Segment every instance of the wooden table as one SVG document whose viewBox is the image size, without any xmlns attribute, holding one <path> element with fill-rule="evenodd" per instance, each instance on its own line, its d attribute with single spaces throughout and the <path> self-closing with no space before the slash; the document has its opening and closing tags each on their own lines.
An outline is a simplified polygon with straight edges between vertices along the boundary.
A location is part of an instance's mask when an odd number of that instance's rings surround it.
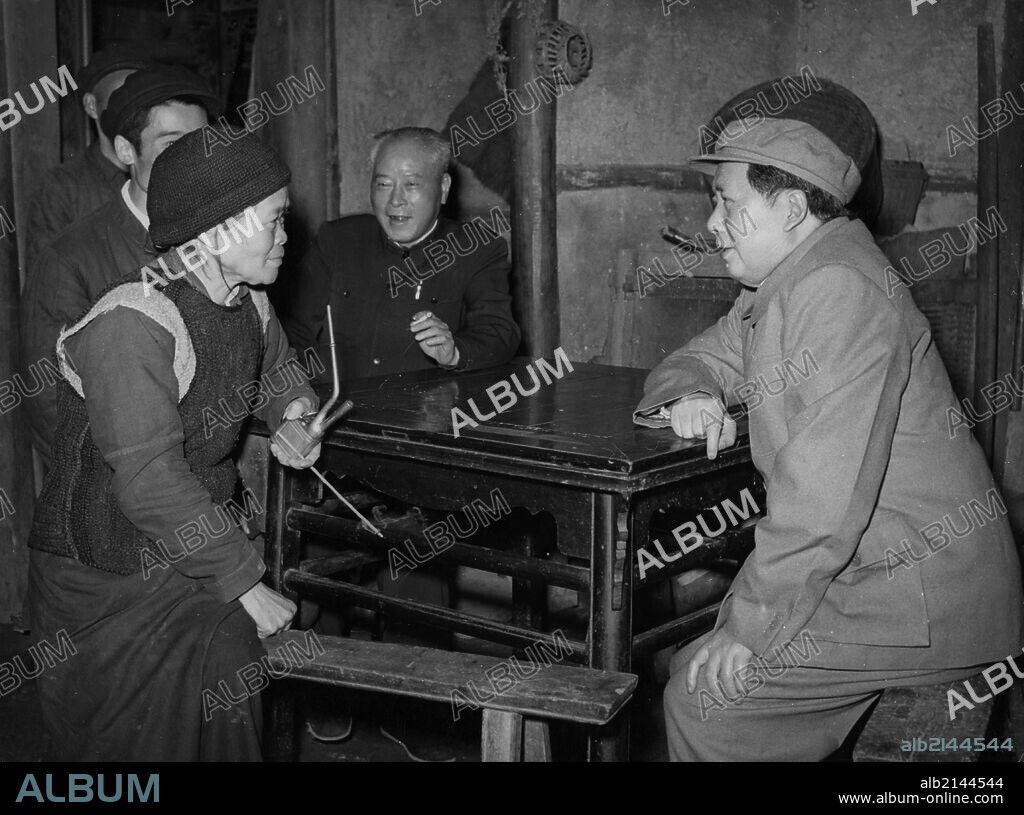
<svg viewBox="0 0 1024 815">
<path fill-rule="evenodd" d="M 678 439 L 671 431 L 633 426 L 632 412 L 642 393 L 645 370 L 579 363 L 528 397 L 519 396 L 515 405 L 454 438 L 452 408 L 474 415 L 467 401 L 473 399 L 482 416 L 495 412 L 486 390 L 515 374 L 526 391 L 532 381 L 525 361 L 471 373 L 421 372 L 349 382 L 342 391 L 357 406 L 325 441 L 319 469 L 352 476 L 377 491 L 417 506 L 457 512 L 475 498 L 491 505 L 492 490 L 498 489 L 508 505 L 553 516 L 558 557 L 537 557 L 538 541 L 526 535 L 505 549 L 455 544 L 437 556 L 449 561 L 513 576 L 514 615 L 511 624 L 389 596 L 299 568 L 300 535 L 311 532 L 346 541 L 346 549 L 385 552 L 389 546 L 400 546 L 406 535 L 390 531 L 385 542 L 350 520 L 315 511 L 322 496 L 319 484 L 310 474 L 281 467 L 271 457 L 267 497 L 267 563 L 272 587 L 323 602 L 338 601 L 407 617 L 458 632 L 522 648 L 542 637 L 545 583 L 577 589 L 590 597 L 589 628 L 586 641 L 569 640 L 570 659 L 595 668 L 630 673 L 634 658 L 691 637 L 714 622 L 715 607 L 642 630 L 634 624 L 634 598 L 640 588 L 635 549 L 650 542 L 653 514 L 670 509 L 695 511 L 729 497 L 736 501 L 742 486 L 761 484 L 751 463 L 743 420 L 738 443 L 709 462 L 703 444 Z M 710 540 L 688 558 L 646 575 L 648 585 L 728 552 L 739 539 L 752 540 L 752 529 Z M 621 759 L 627 756 L 627 724 L 621 723 L 616 731 L 591 742 L 591 759 Z"/>
</svg>

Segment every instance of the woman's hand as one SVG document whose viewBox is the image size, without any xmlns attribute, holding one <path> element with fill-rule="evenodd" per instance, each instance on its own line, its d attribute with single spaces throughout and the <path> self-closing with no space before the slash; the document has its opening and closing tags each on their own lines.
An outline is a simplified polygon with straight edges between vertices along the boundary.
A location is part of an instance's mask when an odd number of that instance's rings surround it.
<svg viewBox="0 0 1024 815">
<path fill-rule="evenodd" d="M 321 452 L 321 444 L 319 443 L 304 457 L 299 457 L 294 450 L 284 448 L 272 440 L 270 446 L 271 451 L 282 465 L 298 469 L 304 469 L 313 465 L 319 457 Z M 283 423 L 292 420 L 296 420 L 315 409 L 313 403 L 306 397 L 299 397 L 288 404 L 283 415 Z"/>
<path fill-rule="evenodd" d="M 271 636 L 289 627 L 296 611 L 296 606 L 292 601 L 260 582 L 238 598 L 244 609 L 256 623 L 258 636 L 264 638 Z"/>
</svg>

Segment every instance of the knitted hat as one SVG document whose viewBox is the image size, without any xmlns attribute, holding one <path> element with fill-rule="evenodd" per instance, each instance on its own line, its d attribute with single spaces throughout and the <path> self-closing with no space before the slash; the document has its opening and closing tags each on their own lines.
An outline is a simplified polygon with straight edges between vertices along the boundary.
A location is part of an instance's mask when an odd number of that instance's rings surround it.
<svg viewBox="0 0 1024 815">
<path fill-rule="evenodd" d="M 157 247 L 168 247 L 181 245 L 265 199 L 288 184 L 291 178 L 291 171 L 276 152 L 250 133 L 207 153 L 205 127 L 185 135 L 167 148 L 154 163 L 149 182 L 147 206 L 150 222 L 150 237 Z"/>
<path fill-rule="evenodd" d="M 715 151 L 690 159 L 695 168 L 707 174 L 714 174 L 718 163 L 735 162 L 773 166 L 788 172 L 831 194 L 844 204 L 848 203 L 860 185 L 861 177 L 853 160 L 825 135 L 810 125 L 799 121 L 783 119 L 762 119 L 734 123 L 738 132 L 730 134 L 727 127 L 719 137 Z"/>
<path fill-rule="evenodd" d="M 122 131 L 130 116 L 140 110 L 151 108 L 178 97 L 192 97 L 198 99 L 212 119 L 221 112 L 220 99 L 212 93 L 200 77 L 182 66 L 155 65 L 131 74 L 120 88 L 112 94 L 100 119 L 100 124 L 105 134 L 112 139 Z"/>
</svg>

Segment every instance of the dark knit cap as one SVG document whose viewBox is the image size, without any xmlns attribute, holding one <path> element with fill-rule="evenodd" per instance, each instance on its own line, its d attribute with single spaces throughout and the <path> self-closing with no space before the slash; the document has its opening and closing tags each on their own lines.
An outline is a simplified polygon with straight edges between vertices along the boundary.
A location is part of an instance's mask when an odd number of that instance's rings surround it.
<svg viewBox="0 0 1024 815">
<path fill-rule="evenodd" d="M 122 70 L 139 70 L 154 66 L 154 61 L 142 46 L 120 43 L 111 46 L 91 55 L 89 63 L 81 68 L 76 78 L 76 84 L 81 93 L 91 93 L 98 82 L 111 73 Z"/>
<path fill-rule="evenodd" d="M 181 245 L 265 199 L 290 183 L 291 171 L 276 152 L 251 134 L 246 134 L 228 144 L 217 143 L 209 152 L 206 148 L 206 127 L 185 135 L 167 148 L 154 162 L 149 183 L 147 205 L 150 222 L 150 236 L 155 246 L 168 247 Z"/>
<path fill-rule="evenodd" d="M 101 116 L 100 123 L 104 133 L 112 139 L 121 132 L 129 117 L 137 111 L 154 107 L 174 98 L 191 97 L 198 99 L 211 117 L 215 117 L 221 113 L 220 99 L 212 93 L 200 77 L 182 66 L 155 65 L 130 75 L 122 86 L 111 95 L 107 107 Z"/>
</svg>

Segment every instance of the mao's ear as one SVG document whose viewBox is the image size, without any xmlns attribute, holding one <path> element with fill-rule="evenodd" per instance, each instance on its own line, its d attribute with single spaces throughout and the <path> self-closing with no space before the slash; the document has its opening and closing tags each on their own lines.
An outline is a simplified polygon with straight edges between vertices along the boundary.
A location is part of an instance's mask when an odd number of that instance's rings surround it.
<svg viewBox="0 0 1024 815">
<path fill-rule="evenodd" d="M 443 175 L 441 181 L 441 188 L 442 192 L 441 197 L 441 204 L 446 204 L 452 181 L 450 174 L 446 172 Z"/>
<path fill-rule="evenodd" d="M 785 231 L 791 231 L 804 222 L 810 214 L 806 193 L 799 190 L 785 190 L 782 194 L 780 204 L 786 207 L 786 219 L 783 227 Z"/>
</svg>

